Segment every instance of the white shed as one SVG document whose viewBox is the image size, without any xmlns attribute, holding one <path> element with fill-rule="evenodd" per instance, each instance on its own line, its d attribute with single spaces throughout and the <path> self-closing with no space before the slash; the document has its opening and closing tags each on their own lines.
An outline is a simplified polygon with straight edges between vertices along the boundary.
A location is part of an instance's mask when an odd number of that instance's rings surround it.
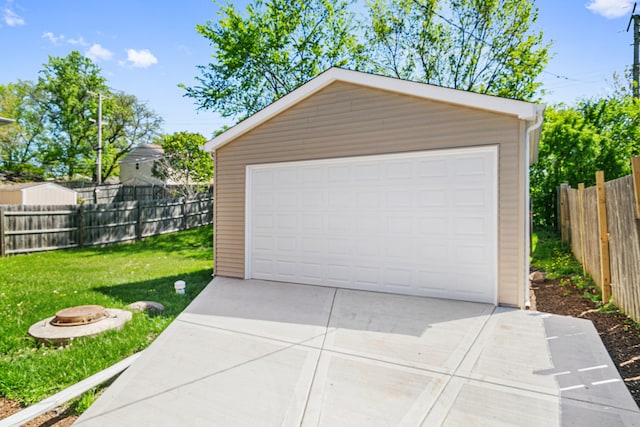
<svg viewBox="0 0 640 427">
<path fill-rule="evenodd" d="M 50 182 L 36 182 L 32 183 L 23 183 L 0 186 L 0 204 L 23 205 L 76 205 L 78 196 L 77 192 L 60 185 Z"/>
</svg>

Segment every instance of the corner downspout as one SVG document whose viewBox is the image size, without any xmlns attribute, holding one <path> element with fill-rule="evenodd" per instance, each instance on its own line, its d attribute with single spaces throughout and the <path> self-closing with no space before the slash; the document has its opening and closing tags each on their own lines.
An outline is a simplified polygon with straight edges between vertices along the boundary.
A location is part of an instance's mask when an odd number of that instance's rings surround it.
<svg viewBox="0 0 640 427">
<path fill-rule="evenodd" d="M 532 132 L 536 130 L 542 125 L 544 108 L 540 109 L 536 109 L 536 121 L 529 127 L 525 130 L 525 161 L 527 165 L 525 173 L 525 194 L 524 201 L 525 207 L 524 211 L 527 215 L 527 219 L 525 225 L 525 285 L 525 309 L 529 309 L 531 304 L 530 295 L 529 268 L 530 267 L 529 260 L 531 255 L 530 251 L 531 243 L 531 238 L 529 228 L 529 224 L 531 212 L 530 201 L 530 181 L 529 168 L 531 164 L 530 159 L 530 136 Z"/>
</svg>

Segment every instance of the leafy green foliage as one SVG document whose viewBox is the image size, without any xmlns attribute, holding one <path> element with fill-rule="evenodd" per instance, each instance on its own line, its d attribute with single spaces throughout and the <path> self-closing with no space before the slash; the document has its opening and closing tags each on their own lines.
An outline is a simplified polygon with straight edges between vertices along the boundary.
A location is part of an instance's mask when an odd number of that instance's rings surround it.
<svg viewBox="0 0 640 427">
<path fill-rule="evenodd" d="M 377 72 L 400 78 L 482 93 L 486 93 L 518 99 L 532 100 L 541 84 L 535 81 L 549 60 L 549 44 L 544 44 L 542 32 L 530 30 L 537 20 L 537 9 L 530 0 L 455 0 L 446 2 L 435 0 L 371 0 L 368 4 L 370 22 L 366 31 L 369 48 Z"/>
<path fill-rule="evenodd" d="M 208 187 L 213 179 L 213 162 L 209 154 L 200 148 L 207 142 L 205 138 L 200 134 L 185 132 L 178 132 L 171 135 L 165 135 L 158 141 L 164 151 L 164 156 L 160 159 L 155 161 L 152 170 L 153 175 L 165 181 L 177 184 L 181 190 L 184 196 L 193 196 L 197 192 L 203 189 L 197 187 Z"/>
<path fill-rule="evenodd" d="M 348 0 L 253 0 L 242 14 L 230 3 L 222 7 L 219 19 L 196 27 L 198 32 L 212 43 L 212 62 L 198 67 L 200 71 L 196 86 L 181 85 L 201 109 L 215 110 L 225 117 L 245 118 L 295 89 L 331 66 L 370 71 L 385 75 L 461 89 L 522 99 L 532 99 L 541 84 L 535 81 L 549 59 L 549 44 L 544 44 L 542 33 L 531 30 L 537 19 L 537 10 L 529 0 L 455 0 L 451 1 L 425 0 L 371 0 L 367 2 L 368 17 L 360 21 L 350 9 L 352 2 Z"/>
<path fill-rule="evenodd" d="M 89 59 L 74 51 L 64 58 L 50 57 L 40 74 L 37 84 L 21 81 L 0 87 L 0 115 L 16 119 L 16 123 L 0 128 L 0 168 L 21 174 L 34 172 L 60 178 L 72 178 L 76 175 L 96 177 L 97 137 L 97 127 L 98 93 L 104 94 L 103 109 L 103 178 L 118 174 L 118 161 L 138 144 L 152 141 L 158 134 L 162 119 L 134 96 L 109 89 L 99 67 Z"/>
<path fill-rule="evenodd" d="M 149 238 L 136 243 L 16 256 L 0 259 L 0 315 L 4 321 L 0 325 L 0 396 L 30 404 L 36 402 L 69 386 L 147 347 L 164 328 L 174 319 L 211 279 L 212 227 L 208 226 L 187 231 Z M 167 309 L 160 314 L 134 313 L 133 318 L 121 331 L 109 331 L 92 338 L 76 339 L 63 348 L 40 344 L 26 334 L 33 323 L 53 315 L 61 309 L 78 305 L 94 304 L 120 309 L 137 300 L 150 300 L 162 303 Z M 173 284 L 178 279 L 187 281 L 186 296 L 174 293 Z M 80 407 L 88 403 L 79 402 Z"/>
<path fill-rule="evenodd" d="M 348 9 L 348 2 L 340 0 L 257 0 L 247 6 L 246 13 L 242 15 L 230 2 L 221 8 L 219 22 L 208 21 L 205 25 L 197 25 L 197 31 L 209 41 L 214 49 L 212 63 L 198 67 L 202 75 L 196 78 L 198 85 L 191 87 L 181 86 L 186 89 L 186 96 L 193 97 L 200 109 L 214 109 L 225 117 L 237 117 L 241 119 L 258 111 L 296 88 L 331 66 L 357 67 L 362 58 L 363 48 L 354 35 L 356 31 L 353 15 Z"/>
<path fill-rule="evenodd" d="M 42 106 L 42 93 L 31 81 L 19 81 L 15 83 L 10 83 L 6 85 L 0 85 L 0 116 L 15 119 L 14 124 L 0 127 L 0 169 L 13 172 L 18 174 L 29 173 L 43 173 L 39 168 L 38 158 L 42 148 L 46 143 L 46 136 Z"/>
<path fill-rule="evenodd" d="M 103 128 L 103 140 L 102 173 L 103 178 L 119 174 L 119 161 L 137 145 L 152 142 L 159 136 L 159 132 L 162 122 L 162 118 L 148 108 L 146 104 L 141 102 L 134 96 L 118 91 L 110 94 L 104 102 L 106 109 L 106 124 Z M 94 168 L 95 152 L 92 152 L 88 158 L 91 168 Z"/>
<path fill-rule="evenodd" d="M 580 101 L 576 107 L 561 106 L 547 108 L 543 128 L 539 152 L 539 161 L 530 168 L 531 192 L 535 224 L 551 227 L 555 226 L 557 211 L 557 186 L 566 181 L 575 189 L 580 182 L 590 186 L 595 184 L 595 171 L 602 170 L 608 180 L 630 174 L 630 157 L 640 154 L 640 102 L 630 97 Z"/>
<path fill-rule="evenodd" d="M 76 174 L 83 159 L 90 156 L 96 136 L 96 127 L 88 120 L 96 117 L 97 101 L 89 92 L 107 92 L 106 81 L 101 75 L 99 67 L 88 58 L 84 57 L 78 51 L 74 51 L 64 58 L 49 57 L 49 61 L 41 71 L 38 81 L 38 89 L 44 93 L 47 107 L 44 112 L 46 125 L 48 130 L 50 142 L 44 157 L 44 162 L 48 170 L 55 176 L 65 176 L 72 177 Z"/>
</svg>

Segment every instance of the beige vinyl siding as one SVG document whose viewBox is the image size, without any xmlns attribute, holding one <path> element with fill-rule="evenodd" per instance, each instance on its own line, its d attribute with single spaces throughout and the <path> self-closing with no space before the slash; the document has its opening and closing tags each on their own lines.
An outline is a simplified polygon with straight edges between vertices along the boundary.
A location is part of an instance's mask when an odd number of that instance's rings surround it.
<svg viewBox="0 0 640 427">
<path fill-rule="evenodd" d="M 245 173 L 247 165 L 255 164 L 416 151 L 435 149 L 489 145 L 499 145 L 499 214 L 498 259 L 499 303 L 509 305 L 521 305 L 517 288 L 523 285 L 524 252 L 522 246 L 522 227 L 518 215 L 523 204 L 519 143 L 521 121 L 516 118 L 412 97 L 340 82 L 336 82 L 217 150 L 216 155 L 216 244 L 216 275 L 244 278 L 245 200 Z"/>
<path fill-rule="evenodd" d="M 21 190 L 0 190 L 0 204 L 12 204 L 18 205 L 22 204 L 22 194 Z"/>
</svg>

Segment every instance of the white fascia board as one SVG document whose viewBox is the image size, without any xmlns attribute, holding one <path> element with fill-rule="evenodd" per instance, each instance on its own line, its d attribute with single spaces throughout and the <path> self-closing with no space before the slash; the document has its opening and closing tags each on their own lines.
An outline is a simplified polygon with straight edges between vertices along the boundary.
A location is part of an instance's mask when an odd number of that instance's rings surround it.
<svg viewBox="0 0 640 427">
<path fill-rule="evenodd" d="M 210 140 L 202 147 L 206 151 L 213 151 L 223 146 L 262 123 L 282 112 L 334 82 L 339 81 L 425 99 L 513 116 L 531 123 L 535 122 L 541 106 L 538 104 L 442 87 L 372 74 L 338 68 L 331 68 L 225 132 Z"/>
</svg>

